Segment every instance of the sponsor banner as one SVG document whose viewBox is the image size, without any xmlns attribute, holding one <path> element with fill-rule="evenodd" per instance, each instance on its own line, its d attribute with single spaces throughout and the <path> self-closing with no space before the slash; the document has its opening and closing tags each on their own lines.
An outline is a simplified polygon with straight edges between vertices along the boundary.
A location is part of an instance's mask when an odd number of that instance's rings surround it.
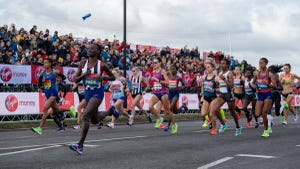
<svg viewBox="0 0 300 169">
<path fill-rule="evenodd" d="M 0 105 L 0 115 L 17 115 L 34 114 L 38 114 L 39 101 L 38 97 L 38 93 L 1 93 L 0 98 L 1 102 Z"/>
<path fill-rule="evenodd" d="M 43 73 L 45 69 L 44 66 L 31 65 L 31 78 L 32 76 L 31 83 L 34 84 L 38 84 L 38 79 L 42 73 Z"/>
<path fill-rule="evenodd" d="M 69 92 L 66 94 L 66 98 L 65 96 L 64 100 L 61 105 L 62 108 L 68 108 L 72 106 L 74 106 L 74 94 L 73 92 Z M 39 108 L 39 112 L 42 112 L 44 107 L 45 101 L 46 103 L 46 98 L 44 94 L 45 93 L 39 92 L 39 103 L 40 101 Z"/>
<path fill-rule="evenodd" d="M 17 65 L 10 65 L 0 64 L 0 83 L 15 84 L 31 84 L 31 66 Z"/>
<path fill-rule="evenodd" d="M 63 73 L 66 77 L 66 84 L 71 84 L 75 83 L 76 73 L 78 68 L 70 67 L 63 67 Z"/>
<path fill-rule="evenodd" d="M 189 110 L 194 110 L 199 109 L 199 102 L 197 94 L 180 94 L 179 99 L 179 107 L 183 106 L 185 104 Z"/>
</svg>

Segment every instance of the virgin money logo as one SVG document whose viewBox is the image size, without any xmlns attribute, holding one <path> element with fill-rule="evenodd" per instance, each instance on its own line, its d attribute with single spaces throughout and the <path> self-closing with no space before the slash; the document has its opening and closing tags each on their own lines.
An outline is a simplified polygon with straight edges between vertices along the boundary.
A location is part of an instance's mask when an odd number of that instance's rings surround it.
<svg viewBox="0 0 300 169">
<path fill-rule="evenodd" d="M 4 66 L 0 71 L 0 76 L 3 82 L 7 82 L 11 80 L 10 79 L 12 78 L 12 72 L 10 68 L 6 66 Z"/>
<path fill-rule="evenodd" d="M 182 96 L 182 102 L 184 105 L 185 103 L 187 107 L 188 105 L 188 97 L 186 96 Z"/>
<path fill-rule="evenodd" d="M 76 75 L 76 71 L 73 69 L 69 69 L 67 73 L 67 77 L 70 82 L 75 82 Z"/>
<path fill-rule="evenodd" d="M 41 66 L 37 67 L 37 69 L 35 71 L 35 78 L 38 80 L 42 73 L 44 72 L 45 68 L 42 66 Z"/>
<path fill-rule="evenodd" d="M 5 100 L 5 104 L 6 108 L 9 112 L 12 112 L 16 111 L 17 107 L 18 109 L 18 101 L 16 97 L 17 96 L 10 94 L 12 95 L 8 95 Z"/>
</svg>

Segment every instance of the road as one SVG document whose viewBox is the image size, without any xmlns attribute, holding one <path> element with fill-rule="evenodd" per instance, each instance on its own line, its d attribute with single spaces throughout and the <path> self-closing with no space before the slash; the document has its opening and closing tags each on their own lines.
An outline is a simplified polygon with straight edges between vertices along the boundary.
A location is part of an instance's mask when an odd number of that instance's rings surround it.
<svg viewBox="0 0 300 169">
<path fill-rule="evenodd" d="M 138 124 L 131 127 L 124 125 L 119 125 L 112 129 L 106 127 L 99 129 L 92 126 L 86 142 L 83 154 L 79 155 L 68 148 L 68 144 L 73 143 L 79 139 L 81 131 L 70 128 L 63 132 L 58 132 L 53 129 L 44 129 L 43 134 L 38 136 L 29 129 L 21 130 L 1 130 L 0 147 L 0 169 L 10 168 L 14 169 L 19 168 L 47 168 L 51 169 L 58 168 L 86 169 L 90 168 L 117 169 L 202 169 L 206 168 L 221 169 L 300 169 L 300 123 L 290 120 L 288 126 L 281 125 L 278 118 L 274 118 L 273 132 L 269 138 L 261 138 L 263 130 L 261 126 L 257 129 L 244 127 L 240 137 L 234 137 L 234 126 L 232 120 L 228 121 L 229 127 L 224 133 L 212 136 L 207 128 L 202 128 L 200 121 L 187 121 L 178 123 L 179 127 L 178 134 L 174 135 L 162 130 L 157 130 L 153 128 L 153 124 Z M 245 121 L 243 118 L 240 123 L 245 127 Z"/>
</svg>

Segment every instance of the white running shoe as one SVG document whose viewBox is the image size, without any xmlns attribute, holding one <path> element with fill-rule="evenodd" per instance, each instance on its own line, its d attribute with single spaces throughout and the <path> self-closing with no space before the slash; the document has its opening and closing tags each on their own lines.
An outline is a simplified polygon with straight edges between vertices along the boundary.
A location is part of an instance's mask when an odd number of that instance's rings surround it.
<svg viewBox="0 0 300 169">
<path fill-rule="evenodd" d="M 130 114 L 128 123 L 131 127 L 133 124 L 134 118 L 132 114 L 131 116 Z"/>
<path fill-rule="evenodd" d="M 73 128 L 77 130 L 78 129 L 80 129 L 80 125 L 76 124 L 78 125 L 74 125 Z"/>
<path fill-rule="evenodd" d="M 282 123 L 283 125 L 287 125 L 287 121 L 285 119 Z"/>
<path fill-rule="evenodd" d="M 110 122 L 111 123 L 106 124 L 106 126 L 113 129 L 114 127 L 114 123 Z"/>
<path fill-rule="evenodd" d="M 298 113 L 295 113 L 294 117 L 294 121 L 297 121 L 298 119 Z"/>
</svg>

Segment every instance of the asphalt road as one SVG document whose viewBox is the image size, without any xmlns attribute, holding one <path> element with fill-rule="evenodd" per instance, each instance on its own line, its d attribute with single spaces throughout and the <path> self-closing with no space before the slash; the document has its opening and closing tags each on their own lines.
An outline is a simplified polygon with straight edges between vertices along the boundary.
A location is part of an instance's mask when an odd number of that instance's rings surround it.
<svg viewBox="0 0 300 169">
<path fill-rule="evenodd" d="M 245 127 L 245 123 L 244 119 L 240 120 L 243 127 L 242 135 L 239 137 L 234 137 L 234 126 L 231 119 L 229 122 L 229 127 L 223 134 L 211 136 L 208 129 L 202 128 L 199 121 L 178 122 L 179 127 L 178 134 L 172 135 L 168 132 L 154 129 L 154 124 L 138 124 L 131 127 L 124 125 L 118 125 L 115 129 L 105 128 L 99 129 L 92 127 L 86 141 L 83 154 L 79 155 L 68 148 L 68 144 L 78 141 L 81 131 L 70 128 L 63 132 L 58 132 L 53 129 L 44 129 L 43 134 L 38 136 L 29 129 L 23 130 L 0 130 L 0 169 L 13 168 L 26 168 L 30 169 L 41 168 L 46 168 L 53 169 L 57 168 L 84 169 L 92 168 L 99 169 L 101 168 L 106 169 L 153 169 L 202 169 L 206 168 L 223 169 L 300 169 L 300 123 L 290 119 L 289 124 L 285 126 L 281 125 L 277 117 L 273 128 L 273 132 L 269 138 L 262 138 L 261 135 L 263 131 L 262 126 L 257 129 Z"/>
</svg>

